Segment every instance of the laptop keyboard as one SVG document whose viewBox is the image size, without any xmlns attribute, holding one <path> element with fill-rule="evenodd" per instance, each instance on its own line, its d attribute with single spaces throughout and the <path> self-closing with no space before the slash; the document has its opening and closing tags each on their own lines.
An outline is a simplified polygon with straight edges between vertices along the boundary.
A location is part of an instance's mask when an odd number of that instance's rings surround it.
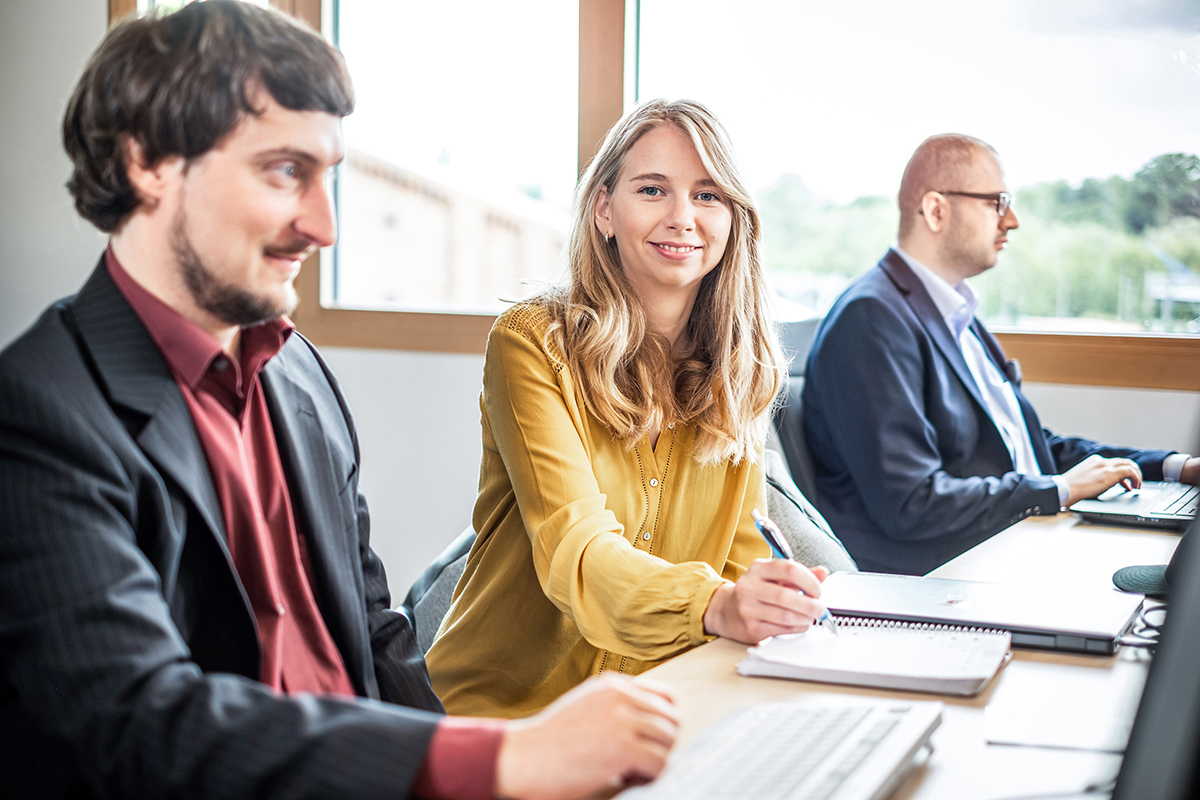
<svg viewBox="0 0 1200 800">
<path fill-rule="evenodd" d="M 902 775 L 913 755 L 925 741 L 933 724 L 918 733 L 918 740 L 901 749 L 904 758 L 891 757 L 889 764 L 873 767 L 880 774 L 868 781 L 875 789 L 861 795 L 862 785 L 849 795 L 841 791 L 852 777 L 864 778 L 860 771 L 871 766 L 867 762 L 906 717 L 924 704 L 901 703 L 812 705 L 803 703 L 762 703 L 749 708 L 717 724 L 699 740 L 675 757 L 666 773 L 655 783 L 622 793 L 621 798 L 644 800 L 652 798 L 709 798 L 716 800 L 739 798 L 804 798 L 808 800 L 830 800 L 843 797 L 876 796 L 874 792 Z"/>
<path fill-rule="evenodd" d="M 1164 508 L 1155 507 L 1154 512 L 1184 516 L 1194 516 L 1197 510 L 1197 506 L 1200 501 L 1200 488 L 1190 485 L 1186 490 L 1168 502 Z"/>
</svg>

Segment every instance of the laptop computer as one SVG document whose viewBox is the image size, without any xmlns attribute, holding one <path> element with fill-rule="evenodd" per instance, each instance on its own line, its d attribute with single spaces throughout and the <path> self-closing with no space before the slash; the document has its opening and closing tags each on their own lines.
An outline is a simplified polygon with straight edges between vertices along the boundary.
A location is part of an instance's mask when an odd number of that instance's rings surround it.
<svg viewBox="0 0 1200 800">
<path fill-rule="evenodd" d="M 1120 486 L 1115 486 L 1093 499 L 1082 500 L 1070 506 L 1070 510 L 1086 521 L 1108 524 L 1128 525 L 1165 530 L 1183 531 L 1196 515 L 1197 505 L 1200 500 L 1200 488 L 1186 484 L 1171 482 L 1144 482 L 1138 490 L 1126 490 Z"/>
<path fill-rule="evenodd" d="M 761 703 L 739 710 L 717 722 L 671 756 L 663 773 L 653 783 L 620 793 L 622 800 L 737 799 L 807 798 L 811 800 L 880 800 L 890 795 L 913 767 L 924 762 L 932 751 L 929 738 L 941 721 L 942 703 L 930 702 L 870 701 L 863 698 L 817 695 L 802 701 Z"/>
<path fill-rule="evenodd" d="M 1144 597 L 1103 588 L 1081 593 L 1078 589 L 1052 586 L 1035 587 L 892 574 L 835 572 L 822 585 L 821 601 L 835 615 L 1004 630 L 1012 633 L 1012 646 L 1110 655 L 1116 650 L 1117 642 L 1133 625 Z"/>
</svg>

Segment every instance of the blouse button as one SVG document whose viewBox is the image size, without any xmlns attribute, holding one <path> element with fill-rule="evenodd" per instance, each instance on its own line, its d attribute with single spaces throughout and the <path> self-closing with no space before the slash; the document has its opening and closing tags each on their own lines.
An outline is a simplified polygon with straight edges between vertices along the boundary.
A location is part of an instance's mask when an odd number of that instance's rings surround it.
<svg viewBox="0 0 1200 800">
<path fill-rule="evenodd" d="M 277 603 L 275 610 L 280 618 L 286 614 L 286 610 L 282 602 Z"/>
<path fill-rule="evenodd" d="M 651 478 L 649 482 L 651 487 L 657 487 L 659 481 L 655 478 Z"/>
<path fill-rule="evenodd" d="M 651 539 L 651 534 L 648 530 L 642 534 L 642 536 L 643 540 L 648 541 Z"/>
</svg>

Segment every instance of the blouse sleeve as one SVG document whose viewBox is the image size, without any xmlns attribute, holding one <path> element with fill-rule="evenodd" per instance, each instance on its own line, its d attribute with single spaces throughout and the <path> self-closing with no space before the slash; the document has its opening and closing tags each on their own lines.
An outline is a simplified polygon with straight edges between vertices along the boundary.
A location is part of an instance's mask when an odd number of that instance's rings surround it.
<svg viewBox="0 0 1200 800">
<path fill-rule="evenodd" d="M 712 594 L 724 580 L 709 564 L 698 561 L 675 564 L 634 548 L 624 536 L 623 526 L 608 508 L 595 476 L 584 439 L 585 413 L 574 401 L 569 375 L 549 358 L 537 338 L 498 324 L 490 336 L 484 372 L 483 410 L 512 485 L 523 523 L 531 541 L 534 567 L 543 592 L 559 610 L 573 620 L 591 645 L 645 660 L 663 659 L 706 640 L 702 617 Z M 726 578 L 742 572 L 741 565 L 725 565 Z M 742 558 L 744 549 L 735 544 L 733 551 Z"/>
</svg>

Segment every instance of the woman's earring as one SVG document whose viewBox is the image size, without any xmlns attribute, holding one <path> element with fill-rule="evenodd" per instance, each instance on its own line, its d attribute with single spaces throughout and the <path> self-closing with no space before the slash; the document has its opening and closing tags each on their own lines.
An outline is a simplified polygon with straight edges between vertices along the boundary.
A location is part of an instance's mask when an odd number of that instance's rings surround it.
<svg viewBox="0 0 1200 800">
<path fill-rule="evenodd" d="M 606 244 L 610 243 L 611 237 L 611 233 L 607 233 L 606 235 L 605 233 L 605 238 Z"/>
</svg>

